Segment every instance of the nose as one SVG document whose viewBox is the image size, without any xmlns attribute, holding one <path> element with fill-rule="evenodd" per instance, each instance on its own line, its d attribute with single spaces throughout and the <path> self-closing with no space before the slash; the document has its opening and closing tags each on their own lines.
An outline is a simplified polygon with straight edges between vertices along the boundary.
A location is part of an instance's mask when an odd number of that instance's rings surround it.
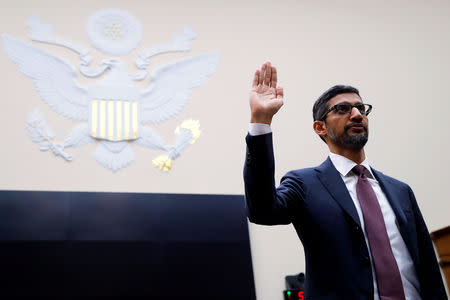
<svg viewBox="0 0 450 300">
<path fill-rule="evenodd" d="M 359 110 L 355 107 L 353 107 L 350 115 L 350 119 L 353 120 L 362 120 L 363 116 Z"/>
</svg>

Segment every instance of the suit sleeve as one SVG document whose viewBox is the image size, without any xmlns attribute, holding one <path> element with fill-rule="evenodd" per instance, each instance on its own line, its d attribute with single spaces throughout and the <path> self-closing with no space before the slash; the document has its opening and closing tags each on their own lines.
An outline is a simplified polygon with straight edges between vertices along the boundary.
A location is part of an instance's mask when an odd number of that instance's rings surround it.
<svg viewBox="0 0 450 300">
<path fill-rule="evenodd" d="M 415 216 L 419 258 L 420 264 L 420 270 L 417 270 L 417 274 L 420 279 L 420 286 L 422 299 L 439 300 L 448 300 L 436 256 L 429 233 L 419 208 L 413 192 L 408 185 L 408 189 L 413 211 Z"/>
<path fill-rule="evenodd" d="M 254 223 L 266 225 L 287 224 L 291 223 L 294 214 L 300 207 L 305 194 L 303 185 L 300 179 L 291 171 L 283 177 L 280 186 L 276 189 L 274 177 L 275 167 L 272 139 L 272 133 L 267 134 L 255 136 L 247 135 L 246 140 L 247 144 L 246 159 L 244 167 L 244 172 L 245 194 L 247 213 L 249 220 Z"/>
</svg>

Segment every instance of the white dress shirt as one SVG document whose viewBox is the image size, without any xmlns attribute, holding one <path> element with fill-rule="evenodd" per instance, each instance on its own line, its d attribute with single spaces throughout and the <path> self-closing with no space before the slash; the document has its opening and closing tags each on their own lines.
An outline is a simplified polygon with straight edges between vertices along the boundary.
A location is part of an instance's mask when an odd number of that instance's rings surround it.
<svg viewBox="0 0 450 300">
<path fill-rule="evenodd" d="M 366 167 L 366 175 L 376 195 L 379 202 L 385 223 L 392 250 L 399 269 L 405 294 L 406 300 L 420 300 L 419 289 L 419 284 L 415 269 L 410 255 L 397 226 L 396 217 L 387 199 L 378 182 L 375 178 L 368 162 L 367 158 L 360 164 Z M 357 197 L 356 190 L 356 186 L 358 179 L 357 175 L 351 171 L 357 164 L 345 157 L 331 152 L 329 156 L 333 164 L 340 174 L 342 179 L 346 186 L 357 211 L 365 239 L 371 262 L 374 288 L 374 300 L 379 300 L 377 284 L 375 273 L 367 237 L 365 230 L 364 220 L 360 204 Z M 270 126 L 266 124 L 250 123 L 249 130 L 249 135 L 259 135 L 272 132 Z"/>
</svg>

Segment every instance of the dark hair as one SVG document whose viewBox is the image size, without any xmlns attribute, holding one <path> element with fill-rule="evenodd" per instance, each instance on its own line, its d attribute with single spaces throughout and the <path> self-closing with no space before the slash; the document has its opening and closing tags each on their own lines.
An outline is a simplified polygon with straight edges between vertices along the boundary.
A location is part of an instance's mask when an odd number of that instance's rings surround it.
<svg viewBox="0 0 450 300">
<path fill-rule="evenodd" d="M 337 95 L 345 93 L 354 93 L 360 96 L 359 93 L 358 89 L 355 88 L 351 86 L 343 85 L 337 85 L 330 88 L 321 95 L 316 101 L 313 106 L 313 120 L 315 121 L 320 120 L 328 109 L 328 101 Z"/>
</svg>

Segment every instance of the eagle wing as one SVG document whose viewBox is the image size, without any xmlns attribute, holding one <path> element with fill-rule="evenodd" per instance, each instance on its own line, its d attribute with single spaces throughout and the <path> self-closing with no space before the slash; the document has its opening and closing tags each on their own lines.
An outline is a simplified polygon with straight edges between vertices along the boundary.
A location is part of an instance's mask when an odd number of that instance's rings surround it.
<svg viewBox="0 0 450 300">
<path fill-rule="evenodd" d="M 151 84 L 149 89 L 142 91 L 140 99 L 141 105 L 141 119 L 143 123 L 157 123 L 169 119 L 181 111 L 186 104 L 192 88 L 200 86 L 205 82 L 207 76 L 211 75 L 216 71 L 219 61 L 219 55 L 216 51 L 182 60 L 162 66 L 151 73 Z"/>
<path fill-rule="evenodd" d="M 2 35 L 4 52 L 18 65 L 21 72 L 33 80 L 38 91 L 44 101 L 56 112 L 68 118 L 75 120 L 87 120 L 89 108 L 88 104 L 89 100 L 87 90 L 83 88 L 77 83 L 76 78 L 77 73 L 74 67 L 67 62 L 43 50 L 17 39 L 7 35 Z"/>
</svg>

